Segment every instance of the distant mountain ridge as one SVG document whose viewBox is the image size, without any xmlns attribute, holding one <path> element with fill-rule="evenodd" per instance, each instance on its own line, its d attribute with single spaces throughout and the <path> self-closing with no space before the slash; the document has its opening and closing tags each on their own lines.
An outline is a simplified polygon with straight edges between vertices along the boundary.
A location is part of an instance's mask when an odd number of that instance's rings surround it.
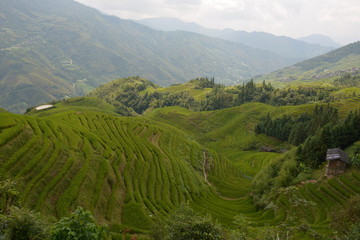
<svg viewBox="0 0 360 240">
<path fill-rule="evenodd" d="M 162 85 L 168 85 L 184 82 L 196 77 L 207 76 L 215 77 L 218 82 L 229 84 L 263 73 L 269 72 L 293 64 L 296 60 L 282 57 L 270 52 L 251 48 L 241 44 L 208 37 L 198 34 L 179 31 L 168 33 L 153 30 L 137 23 L 102 14 L 98 11 L 71 0 L 54 1 L 48 0 L 2 0 L 0 6 L 0 107 L 15 112 L 24 112 L 27 107 L 41 103 L 83 94 L 101 84 L 120 77 L 135 76 L 139 75 Z"/>
<path fill-rule="evenodd" d="M 205 28 L 195 23 L 184 22 L 175 18 L 146 18 L 148 19 L 137 20 L 137 22 L 157 30 L 168 31 L 173 31 L 180 30 L 198 33 L 231 41 L 234 41 L 255 48 L 271 51 L 277 54 L 285 57 L 296 58 L 300 60 L 303 60 L 323 54 L 332 50 L 336 47 L 332 46 L 321 46 L 317 44 L 312 44 L 285 36 L 276 36 L 272 34 L 263 32 L 255 32 L 237 31 L 230 29 L 221 30 Z"/>
<path fill-rule="evenodd" d="M 305 37 L 299 38 L 297 39 L 311 44 L 316 44 L 324 46 L 338 48 L 342 46 L 329 37 L 324 35 L 318 34 L 313 34 Z"/>
<path fill-rule="evenodd" d="M 262 81 L 264 80 L 273 82 L 277 85 L 299 84 L 309 82 L 314 82 L 323 81 L 323 79 L 331 80 L 334 78 L 347 74 L 360 74 L 360 41 L 350 44 L 325 54 L 316 57 L 276 71 L 272 73 L 267 74 L 254 78 L 258 81 Z"/>
</svg>

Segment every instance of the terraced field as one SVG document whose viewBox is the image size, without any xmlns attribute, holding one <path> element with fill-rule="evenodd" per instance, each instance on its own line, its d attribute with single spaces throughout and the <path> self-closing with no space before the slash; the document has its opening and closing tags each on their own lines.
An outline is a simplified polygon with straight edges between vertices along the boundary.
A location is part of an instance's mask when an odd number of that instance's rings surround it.
<svg viewBox="0 0 360 240">
<path fill-rule="evenodd" d="M 278 202 L 280 208 L 276 211 L 262 209 L 254 205 L 251 197 L 250 188 L 253 177 L 264 167 L 282 154 L 257 151 L 262 146 L 269 146 L 276 150 L 291 147 L 283 143 L 263 135 L 255 135 L 253 131 L 256 122 L 269 112 L 273 116 L 280 116 L 284 113 L 294 115 L 312 111 L 315 105 L 306 105 L 290 107 L 273 107 L 258 103 L 246 104 L 238 107 L 209 112 L 194 112 L 178 107 L 172 107 L 154 110 L 143 117 L 120 117 L 110 113 L 112 107 L 92 99 L 83 98 L 57 104 L 55 108 L 39 112 L 31 111 L 32 116 L 24 116 L 0 112 L 0 175 L 13 178 L 19 182 L 21 204 L 56 217 L 65 216 L 79 205 L 91 210 L 99 221 L 108 223 L 113 232 L 125 227 L 140 232 L 149 230 L 155 216 L 164 217 L 181 203 L 188 202 L 198 211 L 210 214 L 226 227 L 232 227 L 235 215 L 244 215 L 258 227 L 277 225 L 286 218 L 286 199 Z M 322 233 L 329 233 L 330 209 L 339 206 L 352 196 L 359 193 L 360 173 L 354 170 L 346 174 L 330 180 L 320 180 L 315 184 L 308 183 L 300 186 L 298 195 L 317 203 L 314 217 L 307 220 Z M 348 103 L 338 102 L 333 105 L 341 107 L 341 115 L 360 106 L 359 101 L 355 98 Z M 86 105 L 91 105 L 95 111 L 89 111 Z"/>
<path fill-rule="evenodd" d="M 241 212 L 254 214 L 258 212 L 246 194 L 249 180 L 243 178 L 242 174 L 230 161 L 219 158 L 217 153 L 199 144 L 190 136 L 169 125 L 140 118 L 132 118 L 118 117 L 99 112 L 63 111 L 59 108 L 43 112 L 44 117 L 21 116 L 8 113 L 0 113 L 1 122 L 0 127 L 0 161 L 1 165 L 0 174 L 13 178 L 20 183 L 21 203 L 33 209 L 59 217 L 65 216 L 79 204 L 93 211 L 98 220 L 112 224 L 114 228 L 118 225 L 138 230 L 148 230 L 153 216 L 165 216 L 182 202 L 191 202 L 196 209 L 209 211 L 223 223 L 231 224 L 235 215 Z M 204 165 L 204 151 L 208 152 L 206 157 L 207 165 L 207 173 L 216 186 L 208 186 L 203 175 Z M 221 192 L 216 191 L 217 186 L 228 186 Z M 239 199 L 228 201 L 222 194 Z M 238 186 L 230 184 L 230 180 L 236 182 Z M 225 174 L 228 179 L 224 179 Z"/>
<path fill-rule="evenodd" d="M 259 146 L 269 146 L 276 150 L 289 149 L 290 146 L 263 135 L 255 135 L 253 130 L 256 123 L 269 112 L 272 117 L 279 117 L 285 114 L 296 116 L 306 112 L 311 113 L 315 107 L 315 104 L 294 106 L 274 107 L 258 103 L 249 103 L 238 107 L 208 112 L 192 113 L 188 111 L 170 107 L 156 110 L 150 113 L 146 117 L 178 127 L 190 134 L 201 143 L 217 152 L 219 157 L 229 161 L 240 170 L 242 177 L 234 180 L 227 176 L 217 172 L 216 176 L 208 178 L 217 189 L 221 189 L 221 195 L 236 199 L 247 196 L 252 179 L 257 173 L 261 169 L 274 159 L 282 155 L 281 153 L 275 153 L 259 152 Z M 298 196 L 315 203 L 314 218 L 307 219 L 311 225 L 321 233 L 326 234 L 330 233 L 329 226 L 332 209 L 336 209 L 345 203 L 352 196 L 360 193 L 359 171 L 353 170 L 346 174 L 329 180 L 320 177 L 316 184 L 309 183 L 299 186 Z M 253 216 L 258 224 L 276 224 L 285 219 L 287 205 L 279 201 L 280 210 L 273 212 L 269 211 L 261 213 L 258 219 Z M 351 111 L 360 109 L 360 99 L 357 97 L 331 104 L 339 109 L 340 117 L 344 117 Z M 244 187 L 240 190 L 235 191 L 229 186 L 240 186 Z M 220 181 L 225 180 L 227 184 Z M 215 172 L 216 167 L 212 170 Z M 243 182 L 238 182 L 239 179 Z"/>
</svg>

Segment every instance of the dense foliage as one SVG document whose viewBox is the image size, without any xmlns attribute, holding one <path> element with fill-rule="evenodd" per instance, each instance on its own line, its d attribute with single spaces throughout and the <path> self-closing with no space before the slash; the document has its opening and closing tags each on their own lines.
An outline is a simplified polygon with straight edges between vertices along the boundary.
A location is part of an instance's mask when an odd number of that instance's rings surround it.
<svg viewBox="0 0 360 240">
<path fill-rule="evenodd" d="M 269 114 L 258 123 L 255 128 L 255 132 L 259 134 L 264 133 L 267 135 L 277 138 L 283 141 L 287 141 L 291 144 L 298 145 L 304 142 L 306 138 L 315 134 L 318 129 L 329 123 L 338 123 L 338 111 L 336 108 L 329 106 L 319 106 L 317 105 L 314 110 L 313 114 L 304 113 L 297 117 L 293 117 L 286 115 L 280 118 L 272 119 Z"/>
<path fill-rule="evenodd" d="M 255 128 L 256 133 L 264 133 L 297 146 L 300 145 L 297 151 L 297 159 L 309 166 L 316 167 L 324 161 L 327 148 L 337 148 L 335 147 L 345 148 L 349 146 L 360 139 L 360 131 L 358 127 L 360 123 L 360 111 L 350 112 L 346 118 L 340 121 L 338 116 L 338 112 L 336 108 L 329 106 L 316 106 L 312 115 L 305 113 L 296 118 L 285 115 L 281 118 L 271 119 L 269 114 L 264 118 L 260 122 Z"/>
<path fill-rule="evenodd" d="M 83 208 L 79 207 L 72 213 L 71 217 L 65 217 L 59 220 L 59 222 L 55 223 L 52 229 L 51 234 L 51 240 L 61 240 L 65 239 L 74 240 L 102 240 L 102 228 L 98 227 L 95 221 L 92 216 L 90 211 L 85 211 Z"/>
<path fill-rule="evenodd" d="M 194 98 L 190 96 L 188 92 L 184 91 L 178 92 L 165 92 L 155 91 L 159 87 L 151 82 L 139 77 L 130 77 L 111 82 L 97 89 L 88 96 L 92 97 L 96 97 L 104 100 L 111 104 L 117 108 L 116 112 L 125 116 L 130 116 L 140 114 L 147 110 L 149 108 L 158 108 L 168 106 L 179 106 L 193 109 L 195 102 Z M 204 81 L 199 80 L 199 84 L 195 86 L 203 86 L 209 84 L 210 80 Z M 153 92 L 149 91 L 143 91 L 148 88 L 155 89 Z"/>
<path fill-rule="evenodd" d="M 9 214 L 4 215 L 0 215 L 0 233 L 3 232 L 6 240 L 38 240 L 47 239 L 48 233 L 48 223 L 44 220 L 40 214 L 24 208 L 13 207 L 10 208 Z"/>
<path fill-rule="evenodd" d="M 353 75 L 348 73 L 337 79 L 333 82 L 335 86 L 348 87 L 360 87 L 360 75 Z"/>
<path fill-rule="evenodd" d="M 209 111 L 238 106 L 250 102 L 259 102 L 268 104 L 274 106 L 299 105 L 309 103 L 325 103 L 332 102 L 341 98 L 346 98 L 356 96 L 356 93 L 340 95 L 335 96 L 332 94 L 342 88 L 342 86 L 322 85 L 314 85 L 294 87 L 290 87 L 282 89 L 276 89 L 268 82 L 257 84 L 252 80 L 246 83 L 232 87 L 227 87 L 221 84 L 216 84 L 214 78 L 198 78 L 190 81 L 177 91 L 171 89 L 173 88 L 160 88 L 151 82 L 139 77 L 128 77 L 130 78 L 119 79 L 104 85 L 89 94 L 90 97 L 96 97 L 106 101 L 116 107 L 118 113 L 127 116 L 135 115 L 144 113 L 148 109 L 159 108 L 169 106 L 178 106 L 187 108 L 196 111 Z M 206 90 L 204 98 L 196 99 L 191 93 L 192 90 L 202 90 Z M 192 86 L 187 88 L 185 86 Z"/>
<path fill-rule="evenodd" d="M 19 193 L 16 188 L 16 182 L 12 180 L 8 179 L 4 179 L 6 180 L 0 180 L 0 213 L 8 213 L 9 208 L 18 200 L 18 197 Z"/>
<path fill-rule="evenodd" d="M 181 205 L 180 208 L 173 212 L 164 223 L 161 227 L 162 227 L 163 234 L 158 234 L 160 233 L 159 229 L 155 229 L 157 234 L 155 237 L 156 239 L 173 240 L 199 240 L 197 239 L 206 240 L 219 240 L 223 239 L 222 231 L 219 224 L 214 223 L 210 216 L 202 216 L 193 210 L 190 206 L 186 205 Z"/>
</svg>

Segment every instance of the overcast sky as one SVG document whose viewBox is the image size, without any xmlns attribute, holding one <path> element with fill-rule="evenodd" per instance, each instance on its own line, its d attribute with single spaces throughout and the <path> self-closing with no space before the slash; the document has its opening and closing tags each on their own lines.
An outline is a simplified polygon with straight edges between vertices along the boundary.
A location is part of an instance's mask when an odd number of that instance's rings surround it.
<svg viewBox="0 0 360 240">
<path fill-rule="evenodd" d="M 175 17 L 187 22 L 195 22 L 205 27 L 218 29 L 231 28 L 236 30 L 255 31 L 261 31 L 298 38 L 312 34 L 323 34 L 329 36 L 341 44 L 346 44 L 360 40 L 360 0 L 76 0 L 82 3 L 100 10 L 105 13 L 118 16 L 124 19 L 138 19 L 154 17 Z"/>
</svg>

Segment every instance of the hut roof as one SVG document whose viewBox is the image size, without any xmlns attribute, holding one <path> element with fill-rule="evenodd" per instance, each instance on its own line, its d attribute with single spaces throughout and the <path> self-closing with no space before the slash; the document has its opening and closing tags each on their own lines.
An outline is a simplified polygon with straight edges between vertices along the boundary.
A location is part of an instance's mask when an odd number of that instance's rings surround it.
<svg viewBox="0 0 360 240">
<path fill-rule="evenodd" d="M 328 149 L 327 152 L 326 160 L 330 161 L 335 160 L 339 160 L 344 162 L 349 163 L 349 159 L 348 155 L 339 148 L 331 148 L 333 149 Z"/>
</svg>

